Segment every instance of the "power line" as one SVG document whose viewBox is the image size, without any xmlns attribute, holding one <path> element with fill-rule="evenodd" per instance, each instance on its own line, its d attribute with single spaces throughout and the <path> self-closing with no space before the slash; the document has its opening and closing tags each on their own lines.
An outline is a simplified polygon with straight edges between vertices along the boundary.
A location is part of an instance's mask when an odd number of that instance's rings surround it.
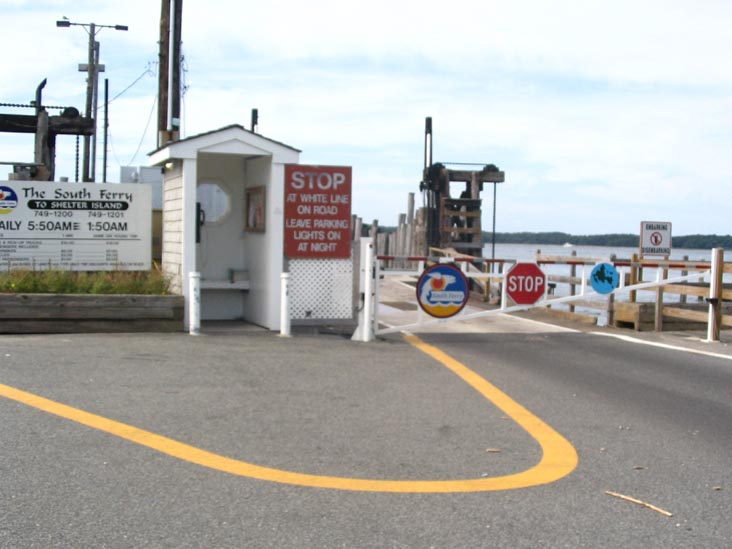
<svg viewBox="0 0 732 549">
<path fill-rule="evenodd" d="M 157 95 L 155 95 L 153 103 L 144 129 L 136 150 L 130 161 L 126 165 L 132 165 L 141 148 L 147 134 L 150 124 L 157 102 Z M 112 143 L 111 148 L 116 161 L 119 166 L 124 165 L 120 162 L 115 149 Z"/>
<path fill-rule="evenodd" d="M 109 100 L 107 104 L 110 104 L 128 91 L 135 85 L 144 77 L 149 75 L 150 76 L 154 76 L 156 72 L 152 70 L 149 63 L 147 67 L 143 72 L 140 76 L 139 76 L 130 84 L 120 92 L 111 99 Z"/>
<path fill-rule="evenodd" d="M 139 152 L 150 125 L 157 102 L 157 95 L 155 95 L 153 103 L 146 124 L 144 131 L 134 155 L 133 156 L 128 165 L 131 165 Z"/>
</svg>

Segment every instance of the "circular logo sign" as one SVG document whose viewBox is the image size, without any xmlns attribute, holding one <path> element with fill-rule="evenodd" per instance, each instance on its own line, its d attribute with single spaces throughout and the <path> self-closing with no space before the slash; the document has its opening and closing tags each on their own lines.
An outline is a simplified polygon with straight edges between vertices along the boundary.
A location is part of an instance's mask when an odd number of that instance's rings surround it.
<svg viewBox="0 0 732 549">
<path fill-rule="evenodd" d="M 0 214 L 6 214 L 11 212 L 16 207 L 18 203 L 18 199 L 16 194 L 10 187 L 0 186 Z"/>
<path fill-rule="evenodd" d="M 438 264 L 424 270 L 418 281 L 416 290 L 418 303 L 425 312 L 434 317 L 441 318 L 447 318 L 455 315 L 463 309 L 468 300 L 469 294 L 469 286 L 467 278 L 457 266 L 450 264 Z"/>
<path fill-rule="evenodd" d="M 603 294 L 611 294 L 619 285 L 619 274 L 615 266 L 609 263 L 600 263 L 594 267 L 590 275 L 590 280 L 592 288 L 598 293 Z"/>
</svg>

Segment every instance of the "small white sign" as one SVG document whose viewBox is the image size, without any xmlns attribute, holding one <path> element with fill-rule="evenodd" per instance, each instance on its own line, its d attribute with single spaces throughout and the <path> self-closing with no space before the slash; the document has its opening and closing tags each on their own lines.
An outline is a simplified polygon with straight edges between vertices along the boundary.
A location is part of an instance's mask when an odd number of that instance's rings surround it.
<svg viewBox="0 0 732 549">
<path fill-rule="evenodd" d="M 151 189 L 149 185 L 131 184 L 50 183 L 25 181 L 0 181 L 0 268 L 32 268 L 37 269 L 58 268 L 81 271 L 126 270 L 149 270 L 151 265 L 151 236 L 152 226 Z"/>
<path fill-rule="evenodd" d="M 671 252 L 672 240 L 672 226 L 671 222 L 642 221 L 640 232 L 640 250 L 641 256 L 650 256 L 654 255 L 661 256 L 669 256 Z"/>
</svg>

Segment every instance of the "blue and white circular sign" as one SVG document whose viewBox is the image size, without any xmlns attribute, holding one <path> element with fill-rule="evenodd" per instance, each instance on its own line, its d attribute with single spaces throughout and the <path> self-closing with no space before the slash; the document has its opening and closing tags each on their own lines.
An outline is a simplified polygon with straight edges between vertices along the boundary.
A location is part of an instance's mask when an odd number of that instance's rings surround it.
<svg viewBox="0 0 732 549">
<path fill-rule="evenodd" d="M 590 275 L 590 280 L 592 288 L 598 293 L 603 294 L 609 294 L 619 287 L 620 276 L 615 266 L 609 263 L 600 263 L 594 267 Z"/>
</svg>

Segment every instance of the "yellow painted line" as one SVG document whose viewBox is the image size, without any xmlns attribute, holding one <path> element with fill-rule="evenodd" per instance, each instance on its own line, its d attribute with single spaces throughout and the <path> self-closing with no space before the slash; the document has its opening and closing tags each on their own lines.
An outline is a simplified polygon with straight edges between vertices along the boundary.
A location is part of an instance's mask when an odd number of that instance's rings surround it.
<svg viewBox="0 0 732 549">
<path fill-rule="evenodd" d="M 530 434 L 542 447 L 543 455 L 539 463 L 526 471 L 498 477 L 457 480 L 381 480 L 313 475 L 264 467 L 215 454 L 148 431 L 74 408 L 0 383 L 0 396 L 122 438 L 179 459 L 233 475 L 300 486 L 358 491 L 405 493 L 439 493 L 493 491 L 522 488 L 553 482 L 569 474 L 577 466 L 577 453 L 569 442 L 549 426 L 498 389 L 463 365 L 435 347 L 428 345 L 415 336 L 407 335 L 406 339 L 417 348 L 442 363 L 507 414 Z"/>
</svg>

